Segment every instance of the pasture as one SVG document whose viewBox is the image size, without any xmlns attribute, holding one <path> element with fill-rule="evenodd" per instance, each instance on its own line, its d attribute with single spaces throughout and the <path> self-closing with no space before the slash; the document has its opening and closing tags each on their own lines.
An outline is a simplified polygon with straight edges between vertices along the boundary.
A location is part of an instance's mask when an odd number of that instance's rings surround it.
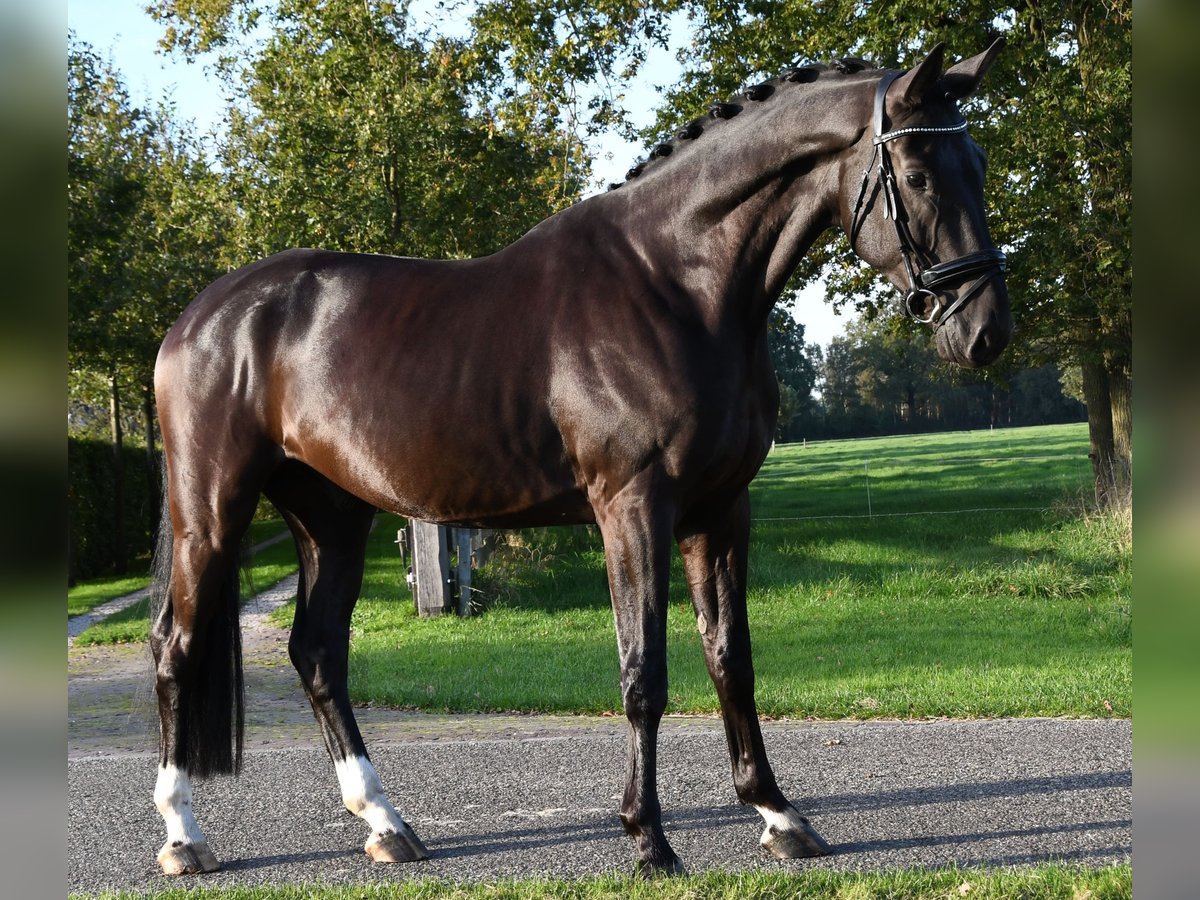
<svg viewBox="0 0 1200 900">
<path fill-rule="evenodd" d="M 1090 475 L 1084 424 L 778 446 L 772 451 L 753 485 L 749 604 L 761 714 L 776 717 L 847 717 L 1130 716 L 1132 712 L 1132 552 L 1126 523 L 1084 514 Z M 511 533 L 476 579 L 478 616 L 423 619 L 416 617 L 394 540 L 402 520 L 384 514 L 372 533 L 363 592 L 352 623 L 350 688 L 355 702 L 440 711 L 509 711 L 620 714 L 618 667 L 601 543 L 595 528 L 537 529 Z M 716 713 L 717 700 L 706 671 L 678 558 L 672 572 L 669 618 L 670 713 Z M 144 602 L 92 627 L 78 638 L 81 644 L 143 640 L 149 623 Z M 289 540 L 259 553 L 250 572 L 258 590 L 295 568 L 294 551 Z M 290 605 L 274 613 L 278 624 L 290 624 Z"/>
<path fill-rule="evenodd" d="M 767 717 L 851 717 L 1128 716 L 1132 715 L 1132 554 L 1126 523 L 1085 515 L 1082 498 L 1090 482 L 1085 425 L 1074 425 L 782 446 L 773 450 L 752 488 L 749 612 L 754 643 L 759 711 Z M 601 542 L 595 528 L 540 529 L 514 533 L 477 578 L 481 616 L 417 619 L 394 542 L 398 519 L 383 516 L 372 536 L 362 597 L 352 620 L 350 691 L 356 702 L 419 709 L 617 714 L 621 711 L 617 660 Z M 673 565 L 669 618 L 670 713 L 712 713 L 719 707 L 705 668 L 679 559 Z M 292 614 L 285 606 L 275 614 L 285 624 Z"/>
</svg>

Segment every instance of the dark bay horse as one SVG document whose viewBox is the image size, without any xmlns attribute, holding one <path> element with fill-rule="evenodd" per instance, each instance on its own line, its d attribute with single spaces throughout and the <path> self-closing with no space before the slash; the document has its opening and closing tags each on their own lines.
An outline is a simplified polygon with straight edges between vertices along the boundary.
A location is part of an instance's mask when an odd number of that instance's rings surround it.
<svg viewBox="0 0 1200 900">
<path fill-rule="evenodd" d="M 365 850 L 376 862 L 420 860 L 428 852 L 385 796 L 356 724 L 347 692 L 349 621 L 361 586 L 368 529 L 376 507 L 428 521 L 494 528 L 595 522 L 603 535 L 629 730 L 627 781 L 619 812 L 644 871 L 677 871 L 681 865 L 664 834 L 656 785 L 656 736 L 667 698 L 665 621 L 672 542 L 680 547 L 707 662 L 721 704 L 737 796 L 766 819 L 761 844 L 777 857 L 819 856 L 830 849 L 779 789 L 764 750 L 757 716 L 746 609 L 749 486 L 771 444 L 779 397 L 767 346 L 768 313 L 800 258 L 825 228 L 843 227 L 858 255 L 902 289 L 907 313 L 934 325 L 939 355 L 964 367 L 982 366 L 997 358 L 1012 333 L 1001 254 L 991 243 L 983 214 L 984 153 L 968 136 L 956 102 L 974 90 L 1001 46 L 944 70 L 941 44 L 910 72 L 884 71 L 854 60 L 789 72 L 714 107 L 631 171 L 627 183 L 557 214 L 491 257 L 462 261 L 435 261 L 307 250 L 287 251 L 228 274 L 201 293 L 167 334 L 157 360 L 156 391 L 165 449 L 169 526 L 162 543 L 169 567 L 151 634 L 161 721 L 160 766 L 154 798 L 168 829 L 158 861 L 166 873 L 209 871 L 218 866 L 192 813 L 190 777 L 237 771 L 241 754 L 242 711 L 237 582 L 238 549 L 261 493 L 281 511 L 297 542 L 302 574 L 289 648 L 332 757 L 344 803 L 371 828 Z"/>
</svg>

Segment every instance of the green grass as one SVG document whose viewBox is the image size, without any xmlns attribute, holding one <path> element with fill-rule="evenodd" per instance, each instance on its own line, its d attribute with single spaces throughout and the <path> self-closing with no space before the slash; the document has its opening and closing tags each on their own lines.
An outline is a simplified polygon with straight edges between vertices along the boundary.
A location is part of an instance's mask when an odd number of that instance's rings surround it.
<svg viewBox="0 0 1200 900">
<path fill-rule="evenodd" d="M 267 539 L 286 532 L 286 526 L 282 518 L 277 518 L 262 519 L 252 522 L 245 542 L 250 546 L 254 546 Z"/>
<path fill-rule="evenodd" d="M 1088 484 L 1087 440 L 1084 425 L 783 446 L 773 451 L 752 489 L 754 516 L 748 605 L 753 637 L 760 712 L 771 717 L 1126 716 L 1132 715 L 1131 550 L 1103 521 L 1082 516 L 1078 497 Z M 410 708 L 597 713 L 620 710 L 617 660 L 601 544 L 594 528 L 525 531 L 477 577 L 488 608 L 475 618 L 417 619 L 392 538 L 396 522 L 384 522 L 372 535 L 363 595 L 353 619 L 350 689 L 356 701 Z M 710 713 L 719 707 L 703 661 L 678 558 L 673 567 L 668 623 L 671 713 Z M 874 513 L 914 513 L 868 518 L 863 461 L 868 461 Z M 1010 459 L 1028 455 L 1069 457 L 1029 462 Z M 984 512 L 950 512 L 985 507 L 1033 507 Z M 860 515 L 864 518 L 799 518 Z"/>
<path fill-rule="evenodd" d="M 753 510 L 748 607 L 753 635 L 759 709 L 766 716 L 833 718 L 1050 715 L 1120 717 L 1132 716 L 1132 553 L 1123 524 L 1083 514 L 1090 473 L 1085 425 L 1073 425 L 782 446 L 772 451 L 751 489 Z M 416 617 L 393 538 L 399 519 L 385 515 L 370 537 L 363 595 L 352 620 L 350 690 L 356 702 L 447 711 L 620 712 L 618 667 L 601 542 L 595 528 L 536 529 L 517 533 L 476 578 L 483 613 L 469 619 Z M 705 667 L 678 558 L 674 559 L 668 612 L 669 712 L 710 714 L 719 708 Z M 80 636 L 83 643 L 144 639 L 147 624 L 144 606 L 102 623 Z M 255 586 L 267 586 L 295 566 L 290 540 L 270 549 L 256 563 Z M 292 609 L 286 606 L 276 612 L 281 625 L 291 624 Z"/>
<path fill-rule="evenodd" d="M 138 574 L 123 576 L 110 576 L 82 581 L 67 590 L 67 617 L 73 617 L 85 613 L 105 602 L 148 587 L 150 580 L 150 559 L 142 558 L 133 562 L 129 568 L 137 570 Z M 248 534 L 248 543 L 252 546 L 286 529 L 281 518 L 253 521 Z"/>
<path fill-rule="evenodd" d="M 149 628 L 149 600 L 142 600 L 90 626 L 76 638 L 76 644 L 81 646 L 129 642 L 140 642 L 146 640 Z M 294 544 L 289 538 L 256 553 L 250 566 L 242 571 L 242 594 L 247 598 L 279 581 L 296 570 L 297 564 Z M 274 531 L 278 532 L 279 520 Z"/>
<path fill-rule="evenodd" d="M 445 881 L 419 880 L 347 886 L 306 885 L 269 887 L 224 887 L 165 890 L 154 894 L 163 900 L 385 900 L 430 900 L 444 897 L 459 900 L 527 900 L 550 897 L 572 900 L 698 900 L 715 897 L 724 900 L 774 900 L 800 896 L 814 900 L 869 900 L 876 897 L 891 900 L 948 900 L 966 897 L 981 900 L 1079 900 L 1115 900 L 1132 896 L 1132 868 L 1128 864 L 1097 868 L 1051 865 L 1011 869 L 967 869 L 911 870 L 885 873 L 816 871 L 800 874 L 766 873 L 714 873 L 649 881 L 619 876 L 604 876 L 571 881 L 546 879 L 507 880 L 480 884 L 459 884 Z M 125 892 L 100 894 L 104 898 L 131 898 L 141 895 Z"/>
<path fill-rule="evenodd" d="M 83 614 L 103 603 L 147 587 L 150 581 L 149 572 L 121 577 L 106 577 L 79 582 L 67 590 L 67 614 L 68 618 Z M 136 568 L 149 568 L 149 560 L 141 560 L 132 565 Z"/>
</svg>

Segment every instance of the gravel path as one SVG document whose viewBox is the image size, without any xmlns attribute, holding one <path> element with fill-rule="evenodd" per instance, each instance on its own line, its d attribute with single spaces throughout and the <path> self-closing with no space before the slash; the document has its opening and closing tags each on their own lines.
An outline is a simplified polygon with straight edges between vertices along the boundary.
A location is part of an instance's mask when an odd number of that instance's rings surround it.
<svg viewBox="0 0 1200 900">
<path fill-rule="evenodd" d="M 1053 860 L 1098 864 L 1127 860 L 1131 853 L 1130 723 L 1109 721 L 1010 720 L 988 722 L 771 724 L 765 737 L 781 783 L 834 847 L 835 854 L 819 861 L 768 860 L 757 848 L 760 819 L 733 799 L 722 732 L 716 722 L 670 723 L 660 737 L 660 785 L 668 835 L 689 870 L 887 869 L 920 866 L 1014 865 Z M 251 750 L 241 779 L 217 779 L 196 786 L 196 813 L 225 869 L 186 883 L 227 884 L 376 881 L 424 877 L 476 880 L 543 874 L 571 877 L 631 870 L 631 847 L 614 816 L 623 776 L 623 727 L 575 727 L 531 718 L 526 736 L 512 733 L 463 739 L 414 729 L 422 738 L 373 741 L 373 756 L 392 798 L 427 844 L 433 858 L 418 864 L 375 867 L 361 851 L 366 829 L 341 807 L 330 765 L 315 737 L 309 746 Z M 68 889 L 76 892 L 116 888 L 160 889 L 168 883 L 154 868 L 163 828 L 150 800 L 156 765 L 150 756 L 122 755 L 69 761 Z M 498 722 L 497 732 L 516 731 L 516 722 Z"/>
</svg>

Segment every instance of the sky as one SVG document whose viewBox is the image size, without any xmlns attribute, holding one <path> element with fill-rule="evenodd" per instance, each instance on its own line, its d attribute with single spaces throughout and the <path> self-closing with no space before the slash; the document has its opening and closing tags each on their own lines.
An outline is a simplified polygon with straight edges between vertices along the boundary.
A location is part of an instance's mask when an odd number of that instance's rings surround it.
<svg viewBox="0 0 1200 900">
<path fill-rule="evenodd" d="M 135 103 L 153 102 L 171 96 L 179 119 L 192 122 L 200 132 L 222 131 L 227 106 L 223 84 L 203 63 L 187 63 L 178 58 L 157 52 L 157 42 L 163 30 L 144 10 L 147 0 L 70 0 L 67 7 L 67 25 L 79 37 L 108 59 L 122 75 Z M 634 113 L 635 125 L 648 124 L 659 98 L 653 86 L 671 84 L 679 68 L 670 50 L 655 50 L 639 78 L 626 92 L 626 104 Z M 826 346 L 832 337 L 843 333 L 848 317 L 837 315 L 823 300 L 823 286 L 814 285 L 799 294 L 794 317 L 804 325 L 806 341 Z M 630 164 L 646 150 L 642 145 L 625 141 L 613 132 L 592 143 L 597 185 L 621 181 Z M 432 0 L 418 0 L 412 7 L 418 20 L 435 15 Z"/>
</svg>

